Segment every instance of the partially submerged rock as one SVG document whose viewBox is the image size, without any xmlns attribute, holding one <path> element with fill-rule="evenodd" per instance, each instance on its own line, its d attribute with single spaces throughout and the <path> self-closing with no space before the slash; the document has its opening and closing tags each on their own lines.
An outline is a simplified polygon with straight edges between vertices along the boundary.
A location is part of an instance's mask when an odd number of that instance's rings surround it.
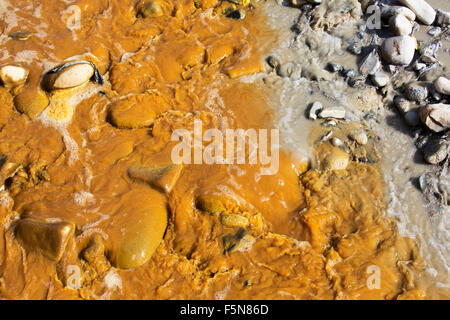
<svg viewBox="0 0 450 320">
<path fill-rule="evenodd" d="M 335 107 L 329 107 L 322 109 L 322 111 L 318 114 L 319 118 L 329 118 L 340 119 L 344 119 L 346 115 L 346 110 L 342 107 L 337 106 Z"/>
<path fill-rule="evenodd" d="M 2 82 L 5 87 L 14 87 L 19 85 L 25 83 L 28 77 L 29 72 L 27 69 L 20 66 L 11 65 L 7 65 L 0 68 L 0 78 Z"/>
<path fill-rule="evenodd" d="M 183 166 L 182 164 L 171 164 L 166 166 L 155 168 L 145 166 L 133 167 L 129 168 L 128 173 L 131 178 L 143 181 L 150 184 L 152 186 L 167 193 L 170 193 L 177 181 L 181 174 Z"/>
<path fill-rule="evenodd" d="M 160 197 L 156 196 L 150 200 L 144 203 L 137 201 L 135 206 L 127 209 L 131 214 L 129 218 L 123 222 L 120 241 L 116 242 L 110 252 L 110 259 L 113 265 L 121 269 L 127 269 L 139 267 L 148 262 L 161 242 L 167 227 L 168 219 L 168 213 L 164 202 Z"/>
<path fill-rule="evenodd" d="M 152 105 L 145 103 L 142 97 L 136 96 L 132 96 L 117 101 L 112 104 L 109 111 L 109 119 L 112 124 L 119 128 L 126 129 L 144 128 L 152 125 L 155 119 L 157 114 L 153 109 Z"/>
<path fill-rule="evenodd" d="M 419 113 L 421 121 L 431 130 L 435 132 L 440 132 L 450 128 L 450 105 L 448 104 L 438 103 L 440 104 L 430 104 L 425 107 L 421 109 Z"/>
<path fill-rule="evenodd" d="M 14 104 L 17 110 L 25 114 L 31 118 L 33 118 L 40 114 L 49 104 L 49 100 L 45 92 L 39 88 L 35 88 L 31 87 L 32 88 L 26 88 L 15 96 L 14 100 Z"/>
<path fill-rule="evenodd" d="M 16 227 L 15 233 L 17 238 L 25 248 L 26 250 L 37 251 L 47 258 L 56 262 L 60 260 L 71 236 L 73 235 L 75 229 L 74 224 L 67 222 L 48 223 L 26 218 L 19 221 Z"/>
<path fill-rule="evenodd" d="M 83 61 L 74 61 L 68 62 L 64 64 L 54 68 L 48 72 L 44 77 L 44 86 L 47 90 L 64 89 L 73 88 L 81 85 L 87 82 L 92 79 L 98 83 L 103 85 L 103 80 L 101 76 L 98 71 L 97 67 L 91 62 L 81 60 Z"/>
<path fill-rule="evenodd" d="M 382 45 L 382 54 L 384 59 L 389 63 L 393 64 L 406 65 L 410 64 L 414 56 L 415 51 L 417 46 L 417 41 L 413 37 L 407 36 L 399 36 L 385 39 Z"/>
<path fill-rule="evenodd" d="M 161 5 L 158 1 L 153 0 L 145 3 L 138 9 L 138 16 L 145 18 L 149 17 L 153 18 L 155 17 L 159 17 L 163 15 L 163 11 Z"/>
</svg>

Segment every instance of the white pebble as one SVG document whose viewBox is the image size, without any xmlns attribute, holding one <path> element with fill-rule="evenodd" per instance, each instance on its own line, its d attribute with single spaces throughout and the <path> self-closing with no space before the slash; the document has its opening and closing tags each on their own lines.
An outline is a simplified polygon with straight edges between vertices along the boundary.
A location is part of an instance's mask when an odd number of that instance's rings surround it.
<svg viewBox="0 0 450 320">
<path fill-rule="evenodd" d="M 410 35 L 412 32 L 412 25 L 411 23 L 405 16 L 401 15 L 395 15 L 390 18 L 389 23 L 390 26 L 397 35 Z"/>
<path fill-rule="evenodd" d="M 16 86 L 21 84 L 25 82 L 27 79 L 29 71 L 23 67 L 11 65 L 5 65 L 7 66 L 3 66 L 0 70 L 0 77 L 4 85 L 8 87 Z"/>
<path fill-rule="evenodd" d="M 322 110 L 319 114 L 319 118 L 327 118 L 344 119 L 346 115 L 346 112 L 344 108 L 342 107 L 330 107 Z"/>
<path fill-rule="evenodd" d="M 424 24 L 431 25 L 434 21 L 436 16 L 436 12 L 426 1 L 422 0 L 399 0 L 399 2 L 405 5 L 411 9 L 416 15 L 418 20 L 424 23 Z"/>
<path fill-rule="evenodd" d="M 386 86 L 390 79 L 390 77 L 388 73 L 381 71 L 379 71 L 372 75 L 372 80 L 375 85 L 379 87 L 383 87 Z"/>
<path fill-rule="evenodd" d="M 438 92 L 445 95 L 450 95 L 450 80 L 442 76 L 435 80 L 434 85 L 435 88 L 437 92 Z"/>
<path fill-rule="evenodd" d="M 417 46 L 417 41 L 413 37 L 407 36 L 398 36 L 385 39 L 382 45 L 382 54 L 384 59 L 389 63 L 402 65 L 406 65 L 410 64 L 414 56 L 415 51 Z"/>
</svg>

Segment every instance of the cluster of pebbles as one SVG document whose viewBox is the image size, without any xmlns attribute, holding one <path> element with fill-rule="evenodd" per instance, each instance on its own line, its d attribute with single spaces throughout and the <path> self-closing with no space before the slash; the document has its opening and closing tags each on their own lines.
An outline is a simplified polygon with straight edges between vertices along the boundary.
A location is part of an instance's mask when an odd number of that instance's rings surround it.
<svg viewBox="0 0 450 320">
<path fill-rule="evenodd" d="M 337 63 L 329 62 L 324 71 L 314 65 L 306 66 L 294 61 L 283 63 L 275 56 L 268 57 L 267 63 L 281 77 L 295 81 L 304 78 L 311 80 L 332 80 L 332 74 L 341 75 L 350 87 L 361 87 L 374 86 L 383 97 L 386 105 L 394 105 L 407 124 L 412 127 L 424 126 L 423 136 L 432 137 L 427 143 L 420 142 L 425 161 L 431 164 L 441 164 L 447 159 L 450 148 L 449 138 L 447 133 L 450 126 L 450 74 L 446 74 L 445 65 L 438 60 L 437 54 L 442 48 L 442 40 L 450 39 L 450 12 L 434 9 L 425 0 L 400 0 L 400 5 L 391 5 L 381 1 L 361 1 L 362 9 L 367 11 L 367 22 L 374 17 L 370 12 L 378 13 L 380 19 L 379 28 L 369 28 L 369 24 L 359 26 L 359 32 L 347 48 L 348 52 L 357 56 L 359 70 L 347 69 Z M 319 101 L 311 104 L 307 114 L 310 119 L 336 119 L 341 120 L 347 118 L 345 108 L 338 106 L 324 108 Z M 314 8 L 323 1 L 303 1 L 291 0 L 291 6 L 298 7 L 302 12 L 301 20 L 307 20 L 310 24 L 314 23 Z M 419 30 L 420 24 L 430 26 L 427 33 L 432 36 L 431 41 L 417 41 L 413 34 Z M 378 9 L 373 11 L 373 4 Z"/>
</svg>

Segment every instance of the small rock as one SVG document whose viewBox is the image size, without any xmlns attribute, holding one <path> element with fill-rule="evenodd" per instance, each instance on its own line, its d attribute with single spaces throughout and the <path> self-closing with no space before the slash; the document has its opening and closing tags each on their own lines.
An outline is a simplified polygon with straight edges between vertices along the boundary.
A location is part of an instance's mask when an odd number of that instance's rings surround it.
<svg viewBox="0 0 450 320">
<path fill-rule="evenodd" d="M 327 65 L 327 69 L 330 71 L 336 73 L 334 72 L 339 72 L 343 70 L 343 67 L 341 65 L 334 63 L 329 62 Z"/>
<path fill-rule="evenodd" d="M 314 120 L 317 119 L 317 115 L 323 108 L 323 106 L 321 102 L 315 101 L 317 102 L 312 103 L 312 104 L 309 110 L 308 115 L 309 118 Z"/>
<path fill-rule="evenodd" d="M 347 69 L 349 70 L 345 70 L 343 73 L 344 77 L 348 77 L 348 78 L 356 76 L 356 70 L 352 69 Z"/>
<path fill-rule="evenodd" d="M 416 50 L 417 42 L 413 37 L 407 36 L 399 36 L 385 39 L 382 45 L 382 54 L 384 59 L 389 63 L 393 64 L 406 65 L 410 64 L 414 56 L 415 50 Z"/>
<path fill-rule="evenodd" d="M 14 97 L 14 104 L 17 110 L 25 114 L 31 118 L 38 116 L 49 104 L 49 100 L 45 92 L 39 88 L 26 88 Z"/>
<path fill-rule="evenodd" d="M 436 61 L 437 53 L 442 47 L 442 42 L 438 39 L 436 39 L 429 44 L 425 46 L 421 47 L 419 51 L 422 56 L 422 60 L 429 63 L 434 62 Z M 427 61 L 426 59 L 431 59 L 426 57 L 430 57 L 434 59 L 430 60 Z"/>
<path fill-rule="evenodd" d="M 163 15 L 163 11 L 161 6 L 159 2 L 157 1 L 150 1 L 148 2 L 143 4 L 143 6 L 139 9 L 138 14 L 140 16 L 144 18 L 150 17 L 154 18 L 155 17 L 159 17 Z"/>
<path fill-rule="evenodd" d="M 64 89 L 76 87 L 81 85 L 89 81 L 93 77 L 95 70 L 93 66 L 89 63 L 79 62 L 71 62 L 55 68 L 50 71 L 45 75 L 44 80 L 44 84 L 45 88 L 49 90 L 60 89 Z"/>
<path fill-rule="evenodd" d="M 442 33 L 440 32 L 442 31 L 440 27 L 432 27 L 428 30 L 427 34 L 434 37 L 435 36 L 437 36 Z"/>
<path fill-rule="evenodd" d="M 362 45 L 358 43 L 354 43 L 347 47 L 347 50 L 351 53 L 355 55 L 357 55 L 361 54 L 362 50 Z"/>
<path fill-rule="evenodd" d="M 371 53 L 366 56 L 362 62 L 359 69 L 362 75 L 366 76 L 368 75 L 372 75 L 374 74 L 380 69 L 381 65 L 380 59 L 378 53 L 376 49 L 373 49 Z"/>
<path fill-rule="evenodd" d="M 422 151 L 425 161 L 431 164 L 438 164 L 446 159 L 450 151 L 450 146 L 449 142 L 444 139 L 437 137 L 433 137 L 428 140 L 426 144 L 423 148 Z"/>
<path fill-rule="evenodd" d="M 338 107 L 329 107 L 322 110 L 319 114 L 319 118 L 329 118 L 340 119 L 344 119 L 346 115 L 346 112 L 344 108 L 342 107 L 336 106 Z"/>
<path fill-rule="evenodd" d="M 436 24 L 442 27 L 444 27 L 450 24 L 450 12 L 438 9 L 437 12 L 436 20 Z"/>
<path fill-rule="evenodd" d="M 408 20 L 413 21 L 417 18 L 416 17 L 415 13 L 411 10 L 403 6 L 383 6 L 381 9 L 381 16 L 384 18 L 389 18 L 395 15 L 401 15 L 405 16 Z"/>
<path fill-rule="evenodd" d="M 413 66 L 414 70 L 419 71 L 425 68 L 426 66 L 426 64 L 422 63 L 421 63 L 418 61 L 416 61 Z"/>
<path fill-rule="evenodd" d="M 393 15 L 389 20 L 389 24 L 391 28 L 394 32 L 395 34 L 400 36 L 403 35 L 410 35 L 412 32 L 412 25 L 410 21 L 405 16 L 401 15 Z"/>
<path fill-rule="evenodd" d="M 331 143 L 333 146 L 341 148 L 344 147 L 344 142 L 340 139 L 336 137 L 334 137 L 331 139 Z"/>
<path fill-rule="evenodd" d="M 407 98 L 411 101 L 415 101 L 420 104 L 421 103 L 428 97 L 428 88 L 424 85 L 422 85 L 418 83 L 411 83 L 406 86 L 405 94 Z"/>
<path fill-rule="evenodd" d="M 415 126 L 419 125 L 420 121 L 420 118 L 418 112 L 414 111 L 410 111 L 404 114 L 404 119 L 407 125 L 408 124 L 410 126 Z"/>
<path fill-rule="evenodd" d="M 130 178 L 143 181 L 158 189 L 169 194 L 180 177 L 183 166 L 182 164 L 170 164 L 170 165 L 154 168 L 143 166 L 136 167 L 132 167 L 128 169 L 128 174 Z"/>
<path fill-rule="evenodd" d="M 431 25 L 434 21 L 436 16 L 436 12 L 426 1 L 422 0 L 399 0 L 399 2 L 408 7 L 416 14 L 417 19 L 424 23 L 424 24 Z"/>
<path fill-rule="evenodd" d="M 342 170 L 346 169 L 349 163 L 349 157 L 347 153 L 339 148 L 332 148 L 332 149 L 328 155 L 324 158 L 325 169 L 330 170 Z"/>
<path fill-rule="evenodd" d="M 368 139 L 367 135 L 365 131 L 362 130 L 360 131 L 353 132 L 349 134 L 349 138 L 350 138 L 358 143 L 358 144 L 363 145 L 367 144 L 368 143 Z"/>
<path fill-rule="evenodd" d="M 431 130 L 435 132 L 440 132 L 445 130 L 450 127 L 450 105 L 448 104 L 438 103 L 440 104 L 430 104 L 425 107 L 420 109 L 419 114 L 421 121 Z"/>
<path fill-rule="evenodd" d="M 75 228 L 73 224 L 67 222 L 49 223 L 39 221 L 27 218 L 19 221 L 15 231 L 16 236 L 25 248 L 30 251 L 36 251 L 38 252 L 47 258 L 56 262 L 60 260 L 64 252 L 70 237 L 73 235 Z"/>
<path fill-rule="evenodd" d="M 378 87 L 383 87 L 387 85 L 390 79 L 390 75 L 383 71 L 377 71 L 371 78 L 373 83 Z"/>
<path fill-rule="evenodd" d="M 450 80 L 442 76 L 435 80 L 434 85 L 435 88 L 437 92 L 438 92 L 445 95 L 450 95 Z"/>
<path fill-rule="evenodd" d="M 222 214 L 220 217 L 220 222 L 224 225 L 228 227 L 237 227 L 244 228 L 248 227 L 249 223 L 249 221 L 246 217 L 236 214 Z"/>
<path fill-rule="evenodd" d="M 13 87 L 25 83 L 28 77 L 29 71 L 26 69 L 22 67 L 13 65 L 7 65 L 0 68 L 0 78 L 5 87 Z"/>
<path fill-rule="evenodd" d="M 410 111 L 412 108 L 411 102 L 404 98 L 400 96 L 396 96 L 394 99 L 394 104 L 401 114 L 403 114 L 403 115 Z"/>
</svg>

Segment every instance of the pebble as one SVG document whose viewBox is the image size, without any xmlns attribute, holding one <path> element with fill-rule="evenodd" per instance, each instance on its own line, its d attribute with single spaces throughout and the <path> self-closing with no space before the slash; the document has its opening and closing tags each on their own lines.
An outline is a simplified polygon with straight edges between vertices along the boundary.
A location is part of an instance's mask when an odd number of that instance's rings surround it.
<svg viewBox="0 0 450 320">
<path fill-rule="evenodd" d="M 338 107 L 331 107 L 325 108 L 318 114 L 319 118 L 329 118 L 340 119 L 344 119 L 346 115 L 346 112 L 344 108 L 342 107 L 336 106 Z"/>
<path fill-rule="evenodd" d="M 373 74 L 371 78 L 373 83 L 378 87 L 382 87 L 386 86 L 389 82 L 390 78 L 390 75 L 387 73 L 383 71 L 379 71 L 374 74 Z"/>
<path fill-rule="evenodd" d="M 434 21 L 436 16 L 436 12 L 426 1 L 422 0 L 399 0 L 399 2 L 408 7 L 416 14 L 417 19 L 427 25 L 431 25 Z"/>
<path fill-rule="evenodd" d="M 49 100 L 45 92 L 39 88 L 26 88 L 14 97 L 14 104 L 17 110 L 25 114 L 31 118 L 33 118 L 40 114 L 49 104 Z"/>
<path fill-rule="evenodd" d="M 405 98 L 400 96 L 396 96 L 394 99 L 394 104 L 401 114 L 403 115 L 410 111 L 412 108 L 411 102 L 406 99 Z"/>
<path fill-rule="evenodd" d="M 414 111 L 410 111 L 408 112 L 403 115 L 405 122 L 410 126 L 415 126 L 419 125 L 420 122 L 420 118 L 418 112 Z"/>
<path fill-rule="evenodd" d="M 222 214 L 220 217 L 220 222 L 224 225 L 228 227 L 236 227 L 245 228 L 249 226 L 249 221 L 246 217 L 236 214 Z"/>
<path fill-rule="evenodd" d="M 440 27 L 431 27 L 427 32 L 427 34 L 434 37 L 434 36 L 438 36 L 442 31 Z"/>
<path fill-rule="evenodd" d="M 412 25 L 410 21 L 405 16 L 401 15 L 393 15 L 389 20 L 389 24 L 391 28 L 394 32 L 395 34 L 400 36 L 403 35 L 410 35 L 412 32 Z"/>
<path fill-rule="evenodd" d="M 139 15 L 144 18 L 150 17 L 154 18 L 155 17 L 159 17 L 163 15 L 163 11 L 161 6 L 159 2 L 157 1 L 150 1 L 146 3 L 139 9 L 138 15 Z"/>
<path fill-rule="evenodd" d="M 361 64 L 359 69 L 362 75 L 366 76 L 375 74 L 380 68 L 381 67 L 381 63 L 380 58 L 376 49 L 374 49 L 364 58 Z"/>
<path fill-rule="evenodd" d="M 151 106 L 145 103 L 146 102 L 142 96 L 130 96 L 113 103 L 109 110 L 109 121 L 115 126 L 121 129 L 132 129 L 148 127 L 152 125 L 157 115 Z"/>
<path fill-rule="evenodd" d="M 348 78 L 356 76 L 356 70 L 352 69 L 347 69 L 349 70 L 345 70 L 343 74 L 345 78 L 346 77 L 350 77 Z"/>
<path fill-rule="evenodd" d="M 312 104 L 309 110 L 308 115 L 309 119 L 315 120 L 316 118 L 317 120 L 317 115 L 323 108 L 323 106 L 321 102 L 315 101 L 317 102 L 312 103 Z"/>
<path fill-rule="evenodd" d="M 450 146 L 449 142 L 441 138 L 436 136 L 429 139 L 426 144 L 422 149 L 423 157 L 424 155 L 424 160 L 430 164 L 438 164 L 446 159 L 450 151 Z"/>
<path fill-rule="evenodd" d="M 13 65 L 7 65 L 0 68 L 0 78 L 2 82 L 5 87 L 13 87 L 25 83 L 28 77 L 29 71 L 26 69 L 22 67 Z"/>
<path fill-rule="evenodd" d="M 437 24 L 442 27 L 444 27 L 450 24 L 450 12 L 441 10 L 438 9 L 437 11 L 436 24 Z"/>
<path fill-rule="evenodd" d="M 417 83 L 411 83 L 406 86 L 405 94 L 407 98 L 411 101 L 415 101 L 420 104 L 421 103 L 428 97 L 428 90 L 427 86 Z"/>
<path fill-rule="evenodd" d="M 353 132 L 349 134 L 349 138 L 357 142 L 358 144 L 363 145 L 367 144 L 368 143 L 368 139 L 367 135 L 365 131 L 362 130 L 360 131 Z"/>
<path fill-rule="evenodd" d="M 442 132 L 450 127 L 450 104 L 438 103 L 440 104 L 430 104 L 425 107 L 420 109 L 419 114 L 421 121 L 431 130 L 435 132 Z"/>
<path fill-rule="evenodd" d="M 93 66 L 89 63 L 75 63 L 77 64 L 68 63 L 64 65 L 58 67 L 54 69 L 55 71 L 51 71 L 47 73 L 44 79 L 45 87 L 50 90 L 59 89 L 64 89 L 76 87 L 81 85 L 89 81 L 93 77 L 95 70 Z"/>
<path fill-rule="evenodd" d="M 419 71 L 426 67 L 426 64 L 422 63 L 421 63 L 418 61 L 416 61 L 413 66 L 414 70 Z"/>
<path fill-rule="evenodd" d="M 49 259 L 56 262 L 60 260 L 64 252 L 70 238 L 73 234 L 75 229 L 73 224 L 66 222 L 48 223 L 27 218 L 19 221 L 15 230 L 16 236 L 25 248 L 30 251 L 36 251 Z"/>
<path fill-rule="evenodd" d="M 336 137 L 333 137 L 331 140 L 331 144 L 336 147 L 339 147 L 340 148 L 344 146 L 344 142 L 340 139 Z"/>
<path fill-rule="evenodd" d="M 136 200 L 136 202 L 131 208 L 124 208 L 130 215 L 121 221 L 121 232 L 119 237 L 111 240 L 114 244 L 109 254 L 112 263 L 116 268 L 125 269 L 136 268 L 148 262 L 161 242 L 167 228 L 168 218 L 167 206 L 163 195 L 159 194 L 154 190 L 150 190 L 149 195 L 139 195 L 143 198 Z M 147 199 L 142 199 L 146 196 Z"/>
<path fill-rule="evenodd" d="M 437 92 L 438 92 L 445 95 L 450 95 L 450 80 L 446 78 L 441 76 L 434 81 L 434 86 Z"/>
<path fill-rule="evenodd" d="M 165 166 L 154 168 L 149 167 L 145 166 L 132 167 L 128 169 L 128 174 L 130 178 L 143 181 L 160 190 L 169 194 L 173 188 L 178 180 L 181 174 L 183 166 L 182 164 L 171 164 Z"/>
<path fill-rule="evenodd" d="M 353 43 L 347 47 L 347 50 L 351 53 L 355 55 L 357 55 L 361 54 L 362 50 L 362 45 L 358 43 Z"/>
<path fill-rule="evenodd" d="M 339 64 L 334 63 L 330 62 L 327 65 L 327 69 L 332 72 L 336 73 L 337 72 L 341 72 L 343 69 L 343 67 Z"/>
<path fill-rule="evenodd" d="M 346 169 L 349 163 L 349 158 L 348 154 L 344 151 L 338 148 L 332 148 L 332 149 L 325 159 L 324 158 L 325 169 L 330 170 L 342 170 Z"/>
<path fill-rule="evenodd" d="M 410 64 L 414 56 L 415 50 L 416 50 L 417 42 L 413 37 L 407 36 L 398 36 L 385 39 L 382 45 L 382 55 L 385 60 L 389 63 L 393 64 L 406 65 Z"/>
<path fill-rule="evenodd" d="M 384 18 L 388 18 L 395 15 L 402 15 L 408 19 L 408 20 L 413 21 L 417 18 L 414 12 L 408 8 L 403 6 L 383 6 L 381 9 L 381 16 Z"/>
</svg>

